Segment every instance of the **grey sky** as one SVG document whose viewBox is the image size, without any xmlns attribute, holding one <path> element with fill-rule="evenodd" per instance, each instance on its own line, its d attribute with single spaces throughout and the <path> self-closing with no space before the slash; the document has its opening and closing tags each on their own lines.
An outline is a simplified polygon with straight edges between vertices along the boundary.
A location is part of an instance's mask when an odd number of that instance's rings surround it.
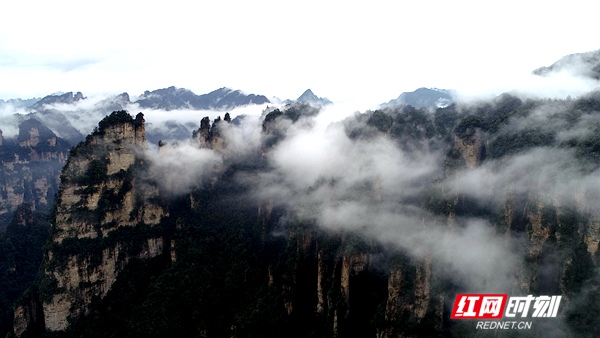
<svg viewBox="0 0 600 338">
<path fill-rule="evenodd" d="M 422 86 L 458 89 L 469 95 L 491 92 L 498 93 L 519 85 L 551 91 L 557 83 L 539 83 L 529 77 L 531 70 L 552 63 L 563 55 L 594 50 L 600 48 L 593 36 L 597 19 L 589 1 L 552 1 L 548 2 L 414 1 L 327 2 L 319 1 L 207 1 L 192 3 L 188 1 L 152 2 L 110 0 L 91 4 L 65 0 L 51 1 L 12 1 L 4 4 L 0 24 L 0 98 L 44 96 L 56 91 L 81 91 L 87 95 L 127 92 L 137 96 L 144 91 L 171 86 L 184 87 L 201 94 L 223 86 L 284 99 L 297 97 L 307 88 L 338 103 L 377 104 Z M 576 93 L 587 90 L 590 84 L 574 82 L 567 86 Z"/>
</svg>

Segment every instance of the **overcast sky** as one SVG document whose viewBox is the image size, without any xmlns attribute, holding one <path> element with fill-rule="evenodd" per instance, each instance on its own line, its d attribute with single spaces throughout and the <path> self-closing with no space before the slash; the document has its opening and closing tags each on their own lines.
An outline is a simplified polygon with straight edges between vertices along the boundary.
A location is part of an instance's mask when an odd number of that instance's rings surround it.
<svg viewBox="0 0 600 338">
<path fill-rule="evenodd" d="M 598 49 L 596 5 L 591 1 L 360 1 L 200 1 L 196 2 L 175 0 L 156 2 L 120 1 L 32 1 L 22 0 L 3 3 L 0 24 L 0 98 L 26 98 L 44 96 L 57 91 L 81 91 L 86 95 L 127 92 L 137 96 L 144 91 L 172 86 L 188 88 L 200 95 L 223 86 L 269 97 L 296 98 L 307 88 L 338 103 L 360 102 L 380 103 L 422 86 L 499 93 L 520 82 L 535 68 L 551 64 L 564 55 Z"/>
</svg>

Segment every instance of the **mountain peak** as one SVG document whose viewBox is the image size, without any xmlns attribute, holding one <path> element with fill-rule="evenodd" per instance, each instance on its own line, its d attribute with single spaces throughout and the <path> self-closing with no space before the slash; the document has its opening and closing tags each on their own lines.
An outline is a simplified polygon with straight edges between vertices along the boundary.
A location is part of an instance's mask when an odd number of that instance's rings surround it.
<svg viewBox="0 0 600 338">
<path fill-rule="evenodd" d="M 311 89 L 306 89 L 303 94 L 296 100 L 299 100 L 309 98 L 318 98 L 312 91 Z"/>
<path fill-rule="evenodd" d="M 304 93 L 295 101 L 298 102 L 306 103 L 319 106 L 323 106 L 328 105 L 333 103 L 328 99 L 323 97 L 319 97 L 313 93 L 311 89 L 308 89 L 304 91 Z"/>
<path fill-rule="evenodd" d="M 427 88 L 421 87 L 412 92 L 403 92 L 398 98 L 391 100 L 386 103 L 382 104 L 382 108 L 399 105 L 409 105 L 418 108 L 443 108 L 449 106 L 453 101 L 452 92 L 448 90 L 435 88 Z"/>
<path fill-rule="evenodd" d="M 227 87 L 221 87 L 209 93 L 209 94 L 216 93 L 226 94 L 235 91 Z"/>
<path fill-rule="evenodd" d="M 36 109 L 40 109 L 44 107 L 44 105 L 60 103 L 66 104 L 70 104 L 81 100 L 86 99 L 81 92 L 77 92 L 74 96 L 73 92 L 68 92 L 66 93 L 49 95 L 36 102 L 35 104 L 31 105 L 31 108 Z"/>
<path fill-rule="evenodd" d="M 17 137 L 17 141 L 23 146 L 36 146 L 40 142 L 52 142 L 47 140 L 57 137 L 55 133 L 35 118 L 31 118 L 19 124 L 19 133 Z"/>
<path fill-rule="evenodd" d="M 533 71 L 533 74 L 541 76 L 545 76 L 563 71 L 571 72 L 574 75 L 591 78 L 596 80 L 600 80 L 600 50 L 593 51 L 567 55 L 561 58 L 550 66 L 541 67 Z"/>
</svg>

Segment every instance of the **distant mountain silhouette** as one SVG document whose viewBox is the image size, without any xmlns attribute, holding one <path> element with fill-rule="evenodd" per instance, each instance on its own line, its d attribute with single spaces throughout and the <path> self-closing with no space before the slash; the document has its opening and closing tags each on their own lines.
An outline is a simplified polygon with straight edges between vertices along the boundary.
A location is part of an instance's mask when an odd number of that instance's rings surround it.
<svg viewBox="0 0 600 338">
<path fill-rule="evenodd" d="M 136 102 L 143 108 L 149 108 L 169 110 L 178 109 L 218 110 L 224 110 L 251 104 L 271 103 L 265 96 L 252 94 L 247 95 L 238 90 L 234 90 L 223 87 L 211 92 L 207 94 L 197 95 L 190 90 L 172 86 L 167 88 L 150 91 L 145 91 Z"/>
<path fill-rule="evenodd" d="M 332 101 L 324 97 L 319 97 L 313 93 L 311 89 L 307 89 L 295 100 L 288 99 L 282 102 L 285 104 L 300 103 L 305 103 L 315 107 L 322 107 L 327 105 L 332 104 Z"/>
<path fill-rule="evenodd" d="M 600 50 L 592 51 L 583 53 L 571 54 L 563 57 L 550 66 L 539 68 L 533 71 L 534 74 L 542 76 L 546 76 L 563 71 L 568 71 L 575 75 L 600 80 Z"/>
<path fill-rule="evenodd" d="M 77 92 L 75 95 L 73 92 L 69 92 L 63 94 L 49 95 L 36 102 L 35 104 L 31 105 L 31 108 L 37 110 L 43 109 L 45 105 L 55 104 L 60 103 L 67 104 L 71 104 L 74 102 L 85 99 L 85 98 L 81 92 Z"/>
<path fill-rule="evenodd" d="M 311 89 L 307 89 L 296 101 L 299 102 L 312 104 L 322 106 L 328 105 L 333 103 L 328 99 L 323 97 L 319 97 L 313 93 Z"/>
<path fill-rule="evenodd" d="M 74 145 L 85 139 L 81 131 L 74 127 L 68 117 L 62 112 L 52 109 L 47 109 L 45 110 L 37 111 L 29 114 L 26 116 L 39 120 L 43 125 L 51 130 L 59 136 Z"/>
<path fill-rule="evenodd" d="M 15 98 L 17 99 L 12 99 L 4 100 L 0 99 L 0 106 L 5 105 L 10 105 L 16 108 L 25 108 L 29 107 L 39 101 L 42 98 L 33 98 L 27 99 Z"/>
<path fill-rule="evenodd" d="M 409 105 L 418 108 L 441 108 L 449 106 L 453 103 L 453 97 L 451 91 L 443 89 L 420 88 L 412 92 L 404 92 L 396 99 L 391 100 L 381 105 L 383 107 L 387 107 L 399 105 Z"/>
</svg>

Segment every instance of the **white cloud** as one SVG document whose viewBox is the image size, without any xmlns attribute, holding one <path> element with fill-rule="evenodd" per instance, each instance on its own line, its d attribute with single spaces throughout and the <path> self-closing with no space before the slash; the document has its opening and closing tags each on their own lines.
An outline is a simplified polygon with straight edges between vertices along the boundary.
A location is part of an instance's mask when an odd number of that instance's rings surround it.
<svg viewBox="0 0 600 338">
<path fill-rule="evenodd" d="M 444 154 L 428 151 L 409 153 L 402 151 L 394 141 L 382 135 L 371 138 L 349 139 L 341 123 L 327 124 L 323 115 L 312 118 L 301 119 L 294 124 L 271 125 L 285 130 L 285 138 L 265 155 L 270 166 L 260 172 L 253 174 L 237 174 L 241 184 L 250 184 L 255 197 L 262 201 L 269 200 L 283 207 L 301 220 L 314 222 L 324 229 L 334 231 L 351 231 L 418 258 L 432 257 L 449 271 L 455 281 L 477 290 L 486 291 L 509 290 L 515 281 L 511 274 L 519 267 L 518 251 L 512 245 L 519 241 L 508 242 L 499 237 L 487 221 L 476 219 L 459 220 L 460 226 L 453 229 L 449 227 L 445 218 L 432 215 L 421 207 L 425 194 L 435 179 L 441 176 Z"/>
<path fill-rule="evenodd" d="M 185 194 L 195 188 L 200 187 L 216 175 L 223 162 L 221 155 L 214 151 L 209 149 L 200 149 L 198 145 L 190 141 L 174 145 L 168 144 L 158 149 L 153 147 L 148 149 L 145 153 L 150 162 L 150 167 L 149 171 L 152 177 L 157 181 L 162 192 L 168 195 L 176 195 Z"/>
<path fill-rule="evenodd" d="M 21 109 L 16 108 L 8 104 L 0 105 L 0 129 L 4 138 L 9 138 L 16 137 L 19 132 L 19 124 L 23 119 L 16 114 L 22 114 L 25 112 Z"/>
<path fill-rule="evenodd" d="M 43 96 L 56 91 L 81 91 L 85 94 L 128 92 L 132 94 L 173 85 L 202 93 L 224 86 L 281 98 L 294 98 L 308 88 L 337 102 L 367 101 L 371 105 L 387 101 L 420 86 L 495 91 L 504 80 L 551 63 L 566 54 L 597 49 L 596 42 L 586 33 L 595 30 L 593 11 L 580 10 L 589 6 L 584 2 L 563 2 L 562 6 L 555 3 L 543 6 L 511 2 L 496 6 L 467 1 L 414 3 L 409 4 L 377 1 L 366 4 L 349 2 L 344 4 L 310 1 L 281 3 L 270 1 L 203 2 L 199 5 L 176 0 L 168 6 L 147 3 L 106 1 L 101 4 L 82 4 L 72 1 L 22 1 L 6 4 L 0 26 L 0 51 L 5 61 L 0 67 L 0 98 Z M 501 90 L 511 90 L 501 85 Z"/>
</svg>

